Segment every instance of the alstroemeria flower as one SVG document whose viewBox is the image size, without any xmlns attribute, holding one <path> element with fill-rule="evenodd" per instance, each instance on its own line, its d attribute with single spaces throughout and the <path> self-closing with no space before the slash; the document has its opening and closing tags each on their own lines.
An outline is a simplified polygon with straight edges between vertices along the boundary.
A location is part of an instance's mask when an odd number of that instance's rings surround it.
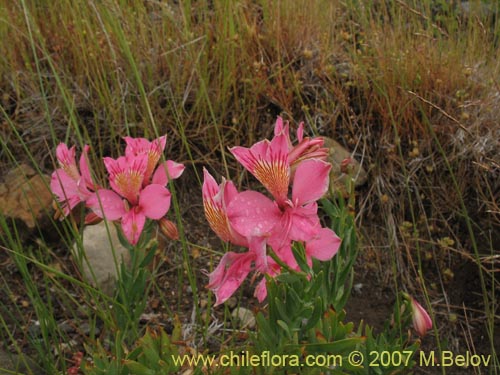
<svg viewBox="0 0 500 375">
<path fill-rule="evenodd" d="M 322 227 L 317 213 L 317 200 L 325 194 L 328 188 L 331 165 L 325 162 L 327 151 L 323 146 L 323 139 L 304 138 L 302 122 L 297 132 L 298 145 L 293 146 L 289 134 L 289 125 L 278 116 L 273 139 L 260 141 L 249 148 L 243 147 L 234 147 L 230 149 L 234 157 L 253 175 L 260 181 L 272 196 L 274 201 L 261 193 L 251 190 L 238 193 L 232 182 L 224 180 L 219 186 L 208 172 L 204 170 L 203 198 L 205 214 L 212 228 L 222 240 L 250 248 L 248 252 L 242 253 L 229 252 L 223 256 L 219 265 L 210 275 L 209 287 L 216 295 L 218 305 L 230 297 L 252 270 L 274 277 L 281 272 L 281 266 L 265 253 L 268 244 L 283 263 L 294 269 L 299 269 L 291 248 L 293 240 L 304 242 L 307 263 L 312 264 L 312 257 L 321 260 L 330 260 L 338 250 L 341 242 L 332 230 Z M 267 294 L 265 279 L 261 279 L 255 290 L 255 296 L 262 302 Z M 291 199 L 288 195 L 292 179 Z"/>
<path fill-rule="evenodd" d="M 67 216 L 76 205 L 88 199 L 97 187 L 92 181 L 88 165 L 88 152 L 90 148 L 88 145 L 85 145 L 79 160 L 79 167 L 76 163 L 76 156 L 75 145 L 69 149 L 66 144 L 62 143 L 56 147 L 56 155 L 60 167 L 52 173 L 50 185 L 52 191 L 56 196 L 58 201 L 61 205 L 63 210 L 64 216 Z"/>
<path fill-rule="evenodd" d="M 169 191 L 165 186 L 168 181 L 166 175 L 175 178 L 179 177 L 184 167 L 179 168 L 180 164 L 172 162 L 166 162 L 158 167 L 152 178 L 152 183 L 143 187 L 146 179 L 149 157 L 145 152 L 140 154 L 121 157 L 117 159 L 105 158 L 104 162 L 110 176 L 110 183 L 112 190 L 106 189 L 99 189 L 87 202 L 88 206 L 100 217 L 113 221 L 120 219 L 122 228 L 126 237 L 131 244 L 137 244 L 147 218 L 157 220 L 161 219 L 168 211 L 170 207 L 171 195 Z M 173 166 L 172 171 L 168 166 Z"/>
<path fill-rule="evenodd" d="M 144 185 L 149 184 L 149 179 L 156 167 L 164 151 L 166 143 L 166 136 L 162 136 L 152 141 L 148 141 L 146 138 L 141 138 L 123 137 L 127 145 L 125 149 L 125 156 L 130 156 L 147 155 L 147 162 L 146 169 L 144 173 Z"/>
<path fill-rule="evenodd" d="M 259 236 L 268 238 L 268 244 L 278 253 L 283 249 L 291 249 L 291 241 L 305 241 L 307 255 L 320 259 L 330 259 L 337 251 L 341 242 L 331 229 L 321 227 L 317 213 L 317 206 L 316 202 L 326 191 L 328 187 L 328 177 L 331 166 L 327 163 L 319 160 L 311 159 L 303 162 L 297 167 L 292 188 L 292 199 L 286 201 L 282 207 L 262 194 L 254 191 L 246 191 L 239 194 L 230 202 L 227 212 L 231 225 L 243 236 Z"/>
<path fill-rule="evenodd" d="M 412 315 L 413 325 L 419 336 L 423 337 L 432 327 L 432 321 L 429 315 L 425 309 L 412 297 L 410 297 L 413 316 Z"/>
</svg>

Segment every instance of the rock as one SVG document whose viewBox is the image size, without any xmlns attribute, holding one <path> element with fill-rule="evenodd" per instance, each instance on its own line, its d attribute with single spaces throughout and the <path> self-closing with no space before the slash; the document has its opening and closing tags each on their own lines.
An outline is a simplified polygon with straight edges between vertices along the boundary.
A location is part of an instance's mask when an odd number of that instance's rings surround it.
<svg viewBox="0 0 500 375">
<path fill-rule="evenodd" d="M 37 174 L 32 168 L 25 164 L 21 164 L 7 173 L 4 182 L 0 184 L 0 206 L 5 216 L 10 218 L 22 220 L 28 228 L 34 228 L 37 221 L 43 217 L 43 214 L 52 210 L 51 205 L 53 197 L 49 187 L 50 180 L 49 176 Z"/>
<path fill-rule="evenodd" d="M 336 189 L 340 189 L 343 193 L 345 190 L 346 182 L 350 175 L 342 172 L 341 167 L 343 161 L 350 158 L 349 167 L 352 171 L 351 176 L 354 180 L 355 187 L 359 187 L 363 185 L 367 182 L 368 175 L 359 162 L 353 158 L 352 154 L 332 138 L 324 137 L 324 147 L 328 148 L 329 152 L 327 161 L 331 163 L 332 167 L 330 174 L 330 184 Z"/>
<path fill-rule="evenodd" d="M 38 375 L 43 375 L 45 374 L 37 364 L 27 356 L 8 353 L 0 349 L 0 375 L 15 374 Z"/>
<path fill-rule="evenodd" d="M 247 328 L 251 329 L 255 328 L 256 322 L 255 318 L 251 310 L 248 309 L 243 307 L 239 307 L 232 311 L 232 317 L 238 319 L 240 322 L 241 328 Z"/>
<path fill-rule="evenodd" d="M 93 285 L 97 287 L 107 295 L 112 296 L 115 291 L 115 285 L 118 275 L 117 271 L 119 267 L 115 262 L 112 248 L 114 250 L 117 261 L 123 261 L 130 264 L 130 255 L 128 250 L 122 246 L 118 238 L 117 231 L 113 223 L 107 223 L 106 229 L 106 222 L 102 220 L 99 224 L 86 227 L 83 232 L 82 244 L 86 259 L 82 259 L 83 270 L 86 278 Z M 79 253 L 77 245 L 74 244 L 73 251 L 76 257 Z M 109 236 L 107 229 L 109 229 Z"/>
</svg>

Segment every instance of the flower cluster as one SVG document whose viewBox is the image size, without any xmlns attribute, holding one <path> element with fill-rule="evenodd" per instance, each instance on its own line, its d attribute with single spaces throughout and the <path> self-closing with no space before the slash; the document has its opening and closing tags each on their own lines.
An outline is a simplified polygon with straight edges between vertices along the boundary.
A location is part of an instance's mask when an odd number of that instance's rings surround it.
<svg viewBox="0 0 500 375">
<path fill-rule="evenodd" d="M 52 174 L 51 188 L 60 204 L 66 217 L 74 207 L 82 202 L 94 212 L 86 216 L 86 223 L 96 216 L 103 219 L 120 222 L 124 235 L 131 244 L 137 244 L 147 218 L 154 220 L 163 220 L 170 207 L 171 195 L 166 186 L 169 180 L 178 178 L 184 172 L 184 166 L 171 160 L 158 164 L 166 144 L 166 137 L 163 136 L 151 142 L 143 138 L 124 137 L 126 144 L 125 155 L 116 159 L 104 158 L 104 163 L 109 175 L 109 182 L 111 189 L 104 189 L 93 182 L 89 168 L 88 157 L 89 146 L 85 146 L 79 162 L 79 169 L 76 163 L 75 146 L 70 149 L 62 143 L 57 147 L 56 154 L 60 167 Z"/>
<path fill-rule="evenodd" d="M 234 147 L 229 150 L 240 164 L 253 175 L 266 189 L 273 198 L 252 190 L 238 192 L 234 184 L 224 179 L 220 184 L 204 169 L 204 181 L 202 191 L 205 214 L 212 229 L 223 240 L 249 249 L 242 253 L 230 251 L 222 257 L 220 263 L 210 275 L 208 287 L 214 291 L 217 300 L 215 304 L 221 304 L 232 295 L 251 271 L 272 276 L 279 274 L 281 267 L 279 261 L 295 271 L 299 268 L 292 251 L 292 242 L 298 241 L 304 244 L 307 262 L 311 264 L 313 258 L 325 261 L 331 259 L 338 250 L 341 241 L 331 229 L 322 227 L 317 212 L 318 207 L 317 202 L 327 191 L 329 183 L 329 173 L 331 165 L 325 161 L 327 154 L 322 138 L 312 138 L 304 137 L 303 124 L 299 125 L 297 133 L 298 144 L 292 145 L 289 133 L 289 126 L 279 116 L 275 125 L 273 140 L 261 140 L 249 148 L 241 147 Z M 267 294 L 264 277 L 255 289 L 255 294 L 259 301 L 264 300 Z M 274 259 L 268 253 L 268 246 L 279 259 Z"/>
</svg>

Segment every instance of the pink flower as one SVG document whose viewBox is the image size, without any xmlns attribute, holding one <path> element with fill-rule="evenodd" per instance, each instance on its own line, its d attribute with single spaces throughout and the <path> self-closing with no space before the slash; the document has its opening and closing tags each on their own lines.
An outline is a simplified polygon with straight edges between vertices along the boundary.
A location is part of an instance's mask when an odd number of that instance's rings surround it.
<svg viewBox="0 0 500 375">
<path fill-rule="evenodd" d="M 152 141 L 151 142 L 144 138 L 123 137 L 127 145 L 125 151 L 125 156 L 130 156 L 147 155 L 147 161 L 146 168 L 144 174 L 144 181 L 146 185 L 148 183 L 149 179 L 157 165 L 165 148 L 166 142 L 166 135 Z"/>
<path fill-rule="evenodd" d="M 429 315 L 423 307 L 411 296 L 411 304 L 413 315 L 413 325 L 418 334 L 422 337 L 432 328 L 432 321 Z"/>
<path fill-rule="evenodd" d="M 109 175 L 111 189 L 100 189 L 87 200 L 87 204 L 98 216 L 112 221 L 120 220 L 123 231 L 129 242 L 134 245 L 138 242 L 147 218 L 154 220 L 159 220 L 167 213 L 170 207 L 171 195 L 169 191 L 165 186 L 168 182 L 168 177 L 177 178 L 183 173 L 184 165 L 169 160 L 155 168 L 158 161 L 157 153 L 161 153 L 164 147 L 164 136 L 155 141 L 149 142 L 143 139 L 126 138 L 127 146 L 126 156 L 117 159 L 105 158 L 104 162 Z M 153 173 L 151 181 L 149 181 L 151 173 Z"/>
<path fill-rule="evenodd" d="M 266 254 L 266 245 L 265 238 L 251 233 L 247 236 L 243 236 L 233 228 L 227 216 L 227 207 L 238 193 L 232 181 L 223 180 L 218 186 L 215 180 L 205 168 L 204 170 L 204 181 L 202 189 L 203 201 L 205 215 L 212 229 L 223 241 L 227 241 L 237 245 L 249 248 L 247 252 L 242 253 L 228 252 L 222 257 L 218 267 L 209 275 L 210 280 L 207 287 L 215 293 L 217 300 L 216 305 L 220 304 L 227 300 L 241 284 L 248 274 L 254 270 L 262 273 L 267 272 L 267 264 L 270 259 Z"/>
<path fill-rule="evenodd" d="M 75 145 L 69 149 L 66 144 L 62 143 L 56 147 L 56 155 L 60 167 L 52 173 L 50 186 L 52 191 L 56 196 L 58 201 L 61 205 L 63 210 L 64 216 L 67 216 L 75 206 L 89 198 L 93 192 L 97 187 L 92 181 L 88 165 L 88 152 L 90 148 L 88 145 L 85 145 L 79 161 L 79 169 L 76 163 L 76 156 Z"/>
<path fill-rule="evenodd" d="M 270 199 L 261 193 L 251 190 L 238 193 L 233 183 L 224 179 L 219 186 L 208 172 L 204 169 L 203 198 L 205 213 L 212 229 L 225 241 L 249 248 L 249 252 L 241 253 L 229 252 L 223 256 L 219 265 L 210 275 L 209 287 L 216 295 L 218 305 L 230 297 L 252 270 L 274 277 L 281 272 L 281 267 L 266 252 L 267 243 L 271 246 L 278 257 L 291 268 L 299 269 L 292 251 L 292 241 L 300 241 L 304 243 L 308 263 L 312 264 L 312 259 L 329 260 L 338 250 L 341 241 L 331 229 L 322 228 L 317 213 L 317 201 L 328 190 L 330 165 L 323 161 L 327 155 L 326 149 L 322 148 L 323 140 L 303 138 L 303 124 L 300 124 L 297 134 L 299 144 L 294 146 L 290 140 L 288 123 L 284 124 L 282 119 L 278 116 L 273 139 L 260 141 L 249 148 L 241 147 L 234 147 L 229 150 L 241 164 L 262 183 L 275 200 Z M 262 279 L 256 287 L 255 294 L 259 301 L 263 301 L 267 295 L 265 279 Z M 291 180 L 293 180 L 290 199 L 288 195 Z"/>
<path fill-rule="evenodd" d="M 306 245 L 306 253 L 310 256 L 323 260 L 328 260 L 337 252 L 340 245 L 340 239 L 329 228 L 322 228 L 317 215 L 317 206 L 316 202 L 326 191 L 328 187 L 328 177 L 331 166 L 323 161 L 313 159 L 304 161 L 297 167 L 292 188 L 292 198 L 287 200 L 280 206 L 278 202 L 274 202 L 262 194 L 254 191 L 246 191 L 239 194 L 230 202 L 227 212 L 230 223 L 241 235 L 267 237 L 270 245 L 278 255 L 283 253 L 288 254 L 291 247 L 291 241 L 303 241 Z M 296 267 L 292 256 L 285 259 L 291 267 Z"/>
</svg>

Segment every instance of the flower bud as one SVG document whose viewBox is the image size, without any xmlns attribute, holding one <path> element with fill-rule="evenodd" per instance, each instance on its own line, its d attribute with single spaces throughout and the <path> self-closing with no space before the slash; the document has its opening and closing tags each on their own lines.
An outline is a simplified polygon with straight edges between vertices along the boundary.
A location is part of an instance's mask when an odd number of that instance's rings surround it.
<svg viewBox="0 0 500 375">
<path fill-rule="evenodd" d="M 429 315 L 423 307 L 413 298 L 411 298 L 411 304 L 413 315 L 413 325 L 419 336 L 423 337 L 426 333 L 426 332 L 432 328 L 432 321 Z"/>
<path fill-rule="evenodd" d="M 161 232 L 168 238 L 173 240 L 177 240 L 179 239 L 179 235 L 178 230 L 176 224 L 169 220 L 165 218 L 162 218 L 159 220 L 159 224 Z"/>
<path fill-rule="evenodd" d="M 97 215 L 93 212 L 89 212 L 85 217 L 85 224 L 88 225 L 95 225 L 101 222 L 103 219 Z"/>
</svg>

